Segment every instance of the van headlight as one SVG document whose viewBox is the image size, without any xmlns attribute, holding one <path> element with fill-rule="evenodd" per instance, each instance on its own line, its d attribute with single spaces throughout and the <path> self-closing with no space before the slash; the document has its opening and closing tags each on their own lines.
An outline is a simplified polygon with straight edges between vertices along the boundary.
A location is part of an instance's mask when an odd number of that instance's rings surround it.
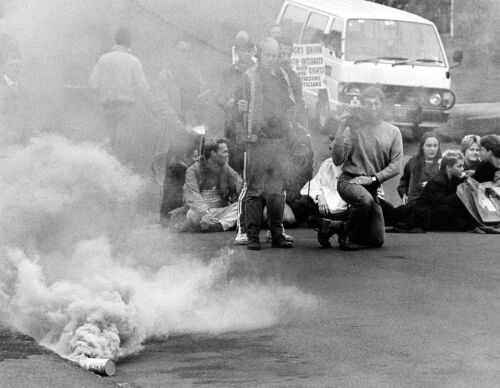
<svg viewBox="0 0 500 388">
<path fill-rule="evenodd" d="M 442 98 L 444 109 L 448 110 L 452 108 L 454 105 L 456 101 L 455 94 L 451 91 L 445 91 L 444 93 L 443 91 L 443 96 Z"/>
<path fill-rule="evenodd" d="M 441 94 L 437 93 L 433 93 L 429 98 L 429 101 L 431 105 L 436 106 L 440 105 L 442 101 L 442 99 Z"/>
</svg>

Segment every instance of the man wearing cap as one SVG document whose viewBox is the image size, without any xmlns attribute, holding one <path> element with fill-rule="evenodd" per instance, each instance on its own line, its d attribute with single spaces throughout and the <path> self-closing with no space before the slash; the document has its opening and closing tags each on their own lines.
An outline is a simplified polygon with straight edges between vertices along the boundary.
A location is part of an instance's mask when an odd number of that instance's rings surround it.
<svg viewBox="0 0 500 388">
<path fill-rule="evenodd" d="M 263 208 L 266 204 L 271 228 L 272 246 L 276 248 L 293 248 L 293 243 L 285 239 L 282 226 L 284 203 L 284 192 L 286 181 L 290 166 L 288 149 L 291 132 L 291 112 L 295 104 L 294 94 L 287 74 L 279 65 L 279 43 L 270 37 L 261 42 L 259 60 L 256 66 L 247 71 L 243 80 L 238 87 L 235 96 L 235 119 L 242 123 L 247 119 L 249 163 L 247 196 L 246 201 L 246 217 L 247 233 L 249 241 L 247 248 L 251 250 L 257 250 L 261 248 L 259 237 Z"/>
</svg>

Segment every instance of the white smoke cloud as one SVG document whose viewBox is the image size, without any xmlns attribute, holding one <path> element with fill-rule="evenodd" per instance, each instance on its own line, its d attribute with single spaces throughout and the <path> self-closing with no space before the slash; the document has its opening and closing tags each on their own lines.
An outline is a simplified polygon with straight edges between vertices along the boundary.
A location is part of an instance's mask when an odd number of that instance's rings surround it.
<svg viewBox="0 0 500 388">
<path fill-rule="evenodd" d="M 186 333 L 216 333 L 238 330 L 248 330 L 271 326 L 303 312 L 312 312 L 317 305 L 317 300 L 295 288 L 273 281 L 233 275 L 231 271 L 238 259 L 234 251 L 225 250 L 207 264 L 199 259 L 151 248 L 159 238 L 167 238 L 166 233 L 157 229 L 140 228 L 138 233 L 132 231 L 135 204 L 144 185 L 141 179 L 122 166 L 102 148 L 91 144 L 75 144 L 61 137 L 53 135 L 34 138 L 27 146 L 10 148 L 0 158 L 0 268 L 0 313 L 8 322 L 64 356 L 71 358 L 82 356 L 116 359 L 141 349 L 141 344 L 147 337 Z M 133 250 L 127 247 L 125 241 L 133 241 Z"/>
</svg>

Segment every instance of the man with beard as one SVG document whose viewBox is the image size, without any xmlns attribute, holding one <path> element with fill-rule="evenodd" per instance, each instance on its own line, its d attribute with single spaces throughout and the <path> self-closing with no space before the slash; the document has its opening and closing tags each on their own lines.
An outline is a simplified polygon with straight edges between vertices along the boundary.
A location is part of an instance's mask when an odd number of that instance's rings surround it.
<svg viewBox="0 0 500 388">
<path fill-rule="evenodd" d="M 234 199 L 241 188 L 242 181 L 238 174 L 228 165 L 229 153 L 226 139 L 220 139 L 215 142 L 210 142 L 205 145 L 204 154 L 200 161 L 192 165 L 186 172 L 186 178 L 183 190 L 185 203 L 188 207 L 187 218 L 188 227 L 195 230 L 201 229 L 202 232 L 215 232 L 228 230 L 236 225 L 237 215 L 237 202 L 230 204 L 230 199 Z"/>
<path fill-rule="evenodd" d="M 345 250 L 356 250 L 362 247 L 381 247 L 384 242 L 384 220 L 380 203 L 377 194 L 377 190 L 383 182 L 399 174 L 403 155 L 403 147 L 401 134 L 398 128 L 382 120 L 385 97 L 382 91 L 375 87 L 369 87 L 361 93 L 362 113 L 362 119 L 359 127 L 347 127 L 343 130 L 338 131 L 332 144 L 332 158 L 335 165 L 342 165 L 342 172 L 338 182 L 338 191 L 341 197 L 351 206 L 348 218 L 344 226 L 347 237 L 339 239 L 340 249 Z M 330 236 L 337 232 L 345 233 L 337 228 L 325 226 L 319 232 Z"/>
<path fill-rule="evenodd" d="M 246 215 L 247 233 L 249 241 L 247 248 L 251 250 L 260 250 L 259 233 L 261 226 L 263 207 L 267 205 L 267 214 L 270 222 L 272 241 L 272 246 L 276 248 L 293 248 L 293 243 L 286 240 L 283 231 L 284 192 L 287 176 L 290 168 L 288 147 L 290 142 L 291 128 L 291 111 L 295 104 L 295 100 L 288 76 L 284 70 L 279 67 L 279 43 L 271 38 L 267 38 L 260 44 L 259 64 L 246 72 L 243 82 L 239 86 L 234 97 L 237 102 L 236 119 L 242 123 L 247 119 L 246 127 L 248 131 L 248 146 L 249 158 L 248 185 L 246 197 Z"/>
</svg>

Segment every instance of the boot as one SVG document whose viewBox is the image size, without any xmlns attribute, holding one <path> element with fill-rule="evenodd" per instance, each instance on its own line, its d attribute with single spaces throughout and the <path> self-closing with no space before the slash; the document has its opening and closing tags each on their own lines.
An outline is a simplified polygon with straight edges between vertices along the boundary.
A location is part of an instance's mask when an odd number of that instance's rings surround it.
<svg viewBox="0 0 500 388">
<path fill-rule="evenodd" d="M 344 223 L 341 221 L 333 221 L 326 219 L 319 219 L 319 229 L 317 235 L 318 241 L 323 248 L 330 248 L 331 246 L 329 240 L 334 234 L 338 233 L 344 229 Z"/>
<path fill-rule="evenodd" d="M 247 249 L 250 250 L 259 250 L 261 249 L 261 245 L 258 237 L 251 237 L 247 245 Z"/>
<path fill-rule="evenodd" d="M 272 247 L 275 248 L 293 248 L 293 242 L 287 241 L 282 233 L 280 235 L 272 240 Z"/>
</svg>

